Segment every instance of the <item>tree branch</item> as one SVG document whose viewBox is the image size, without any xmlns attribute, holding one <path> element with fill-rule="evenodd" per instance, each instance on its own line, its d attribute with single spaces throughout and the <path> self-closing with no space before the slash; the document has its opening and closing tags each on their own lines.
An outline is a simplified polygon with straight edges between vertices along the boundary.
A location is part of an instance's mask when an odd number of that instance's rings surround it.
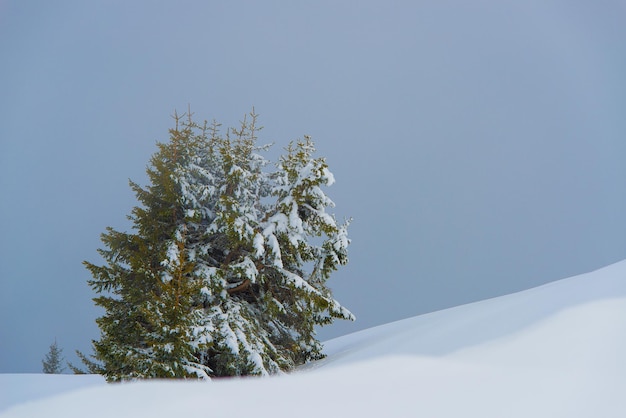
<svg viewBox="0 0 626 418">
<path fill-rule="evenodd" d="M 245 279 L 242 283 L 232 288 L 228 289 L 227 288 L 227 293 L 230 295 L 241 292 L 246 290 L 250 287 L 251 283 L 250 279 Z"/>
</svg>

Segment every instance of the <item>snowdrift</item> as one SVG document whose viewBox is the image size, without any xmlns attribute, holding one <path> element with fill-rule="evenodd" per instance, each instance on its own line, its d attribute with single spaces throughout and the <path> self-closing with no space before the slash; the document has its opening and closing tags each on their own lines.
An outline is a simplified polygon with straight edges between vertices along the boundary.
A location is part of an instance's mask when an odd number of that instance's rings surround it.
<svg viewBox="0 0 626 418">
<path fill-rule="evenodd" d="M 448 417 L 624 417 L 626 412 L 626 260 L 594 272 L 562 280 L 521 292 L 391 323 L 326 342 L 327 359 L 310 365 L 293 374 L 265 379 L 224 379 L 208 383 L 160 381 L 107 385 L 97 376 L 0 375 L 0 417 L 62 416 L 67 417 L 165 417 L 190 415 L 200 417 L 293 417 L 347 416 Z"/>
</svg>

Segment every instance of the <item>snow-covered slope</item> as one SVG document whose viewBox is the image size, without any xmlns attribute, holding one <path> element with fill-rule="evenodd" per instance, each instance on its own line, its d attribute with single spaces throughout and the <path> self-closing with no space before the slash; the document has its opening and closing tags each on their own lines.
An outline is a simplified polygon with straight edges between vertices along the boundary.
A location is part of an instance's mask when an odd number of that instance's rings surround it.
<svg viewBox="0 0 626 418">
<path fill-rule="evenodd" d="M 325 348 L 330 357 L 320 364 L 343 364 L 365 360 L 382 355 L 403 354 L 479 360 L 481 352 L 486 362 L 492 362 L 493 351 L 498 351 L 513 364 L 523 360 L 530 361 L 531 352 L 544 359 L 554 354 L 552 360 L 562 362 L 565 355 L 572 350 L 603 350 L 607 347 L 626 348 L 617 343 L 626 343 L 626 315 L 613 315 L 619 313 L 626 296 L 626 260 L 593 272 L 557 281 L 521 292 L 419 316 L 369 329 L 325 342 Z"/>
<path fill-rule="evenodd" d="M 328 358 L 291 375 L 266 379 L 229 379 L 206 383 L 184 382 L 152 382 L 112 385 L 101 384 L 45 398 L 39 398 L 55 378 L 38 375 L 0 375 L 0 417 L 62 416 L 67 417 L 169 417 L 173 416 L 220 417 L 268 416 L 275 417 L 366 416 L 481 417 L 624 417 L 626 412 L 626 260 L 600 270 L 518 293 L 404 320 L 327 341 Z M 24 386 L 24 378 L 33 384 L 31 394 Z"/>
<path fill-rule="evenodd" d="M 18 404 L 52 396 L 96 385 L 101 385 L 105 384 L 104 377 L 97 375 L 62 375 L 40 374 L 0 374 L 0 412 L 12 405 Z"/>
</svg>

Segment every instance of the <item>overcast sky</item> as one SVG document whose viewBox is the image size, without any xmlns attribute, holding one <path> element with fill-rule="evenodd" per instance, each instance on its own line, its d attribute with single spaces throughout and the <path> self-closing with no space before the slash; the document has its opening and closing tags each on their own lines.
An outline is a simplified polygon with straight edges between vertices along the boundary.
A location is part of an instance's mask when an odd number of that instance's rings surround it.
<svg viewBox="0 0 626 418">
<path fill-rule="evenodd" d="M 254 1 L 0 0 L 0 372 L 40 372 L 42 359 L 55 337 L 67 358 L 75 362 L 74 349 L 90 353 L 90 341 L 100 335 L 94 321 L 98 314 L 82 260 L 98 261 L 99 236 L 108 225 L 125 231 L 130 225 L 125 217 L 136 203 L 127 179 L 145 183 L 145 169 L 157 141 L 167 141 L 173 110 L 185 111 L 190 104 L 198 119 L 215 119 L 230 127 L 254 106 L 264 127 L 261 142 L 275 142 L 277 150 L 305 134 L 312 136 L 338 182 L 326 191 L 335 201 L 337 218 L 353 217 L 349 265 L 335 274 L 329 283 L 337 299 L 357 315 L 356 323 L 337 323 L 318 334 L 324 339 L 406 317 L 520 290 L 603 266 L 626 257 L 626 3 L 622 0 L 561 0 L 492 1 L 438 0 L 408 1 Z"/>
</svg>

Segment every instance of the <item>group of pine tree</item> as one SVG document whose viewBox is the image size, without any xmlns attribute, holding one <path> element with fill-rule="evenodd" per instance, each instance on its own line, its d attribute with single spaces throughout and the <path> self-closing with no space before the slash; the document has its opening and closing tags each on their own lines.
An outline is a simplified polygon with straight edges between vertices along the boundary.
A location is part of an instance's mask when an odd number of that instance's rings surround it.
<svg viewBox="0 0 626 418">
<path fill-rule="evenodd" d="M 97 295 L 93 301 L 105 311 L 97 320 L 101 335 L 93 344 L 94 353 L 89 358 L 79 353 L 90 372 L 102 374 L 110 381 L 149 378 L 207 378 L 223 376 L 264 375 L 278 373 L 323 356 L 321 344 L 315 337 L 315 326 L 329 324 L 336 318 L 353 320 L 353 315 L 333 298 L 326 282 L 333 271 L 347 263 L 348 221 L 340 223 L 326 210 L 335 205 L 320 187 L 332 185 L 334 179 L 324 159 L 314 156 L 314 145 L 309 137 L 291 143 L 273 165 L 265 156 L 270 146 L 257 145 L 257 115 L 252 111 L 237 128 L 229 128 L 224 135 L 218 122 L 197 124 L 190 115 L 175 116 L 168 143 L 160 143 L 147 168 L 149 184 L 144 187 L 131 181 L 130 185 L 140 203 L 131 213 L 132 232 L 121 232 L 109 227 L 102 237 L 103 249 L 98 250 L 105 265 L 84 262 L 94 278 L 88 282 Z"/>
</svg>

